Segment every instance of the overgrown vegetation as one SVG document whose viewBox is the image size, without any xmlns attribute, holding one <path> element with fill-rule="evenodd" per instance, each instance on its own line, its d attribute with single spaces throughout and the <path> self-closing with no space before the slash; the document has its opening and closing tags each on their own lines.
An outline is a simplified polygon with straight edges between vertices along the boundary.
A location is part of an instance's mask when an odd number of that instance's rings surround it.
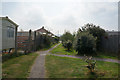
<svg viewBox="0 0 120 80">
<path fill-rule="evenodd" d="M 72 47 L 72 45 L 74 37 L 70 32 L 65 32 L 61 37 L 62 43 L 65 49 L 66 47 L 69 52 Z"/>
<path fill-rule="evenodd" d="M 44 49 L 48 49 L 49 48 L 53 45 L 59 42 L 59 37 L 55 36 L 56 37 L 52 37 L 47 35 L 41 35 L 40 43 L 38 44 L 40 44 L 37 48 L 37 50 Z"/>
<path fill-rule="evenodd" d="M 74 32 L 73 35 L 69 32 L 65 32 L 61 37 L 62 42 L 63 46 L 69 50 L 69 49 L 71 46 L 72 45 L 73 45 L 74 49 L 78 52 L 79 56 L 81 54 L 91 54 L 96 52 L 97 51 L 101 51 L 102 47 L 101 46 L 101 41 L 103 36 L 106 35 L 105 30 L 101 28 L 99 27 L 101 26 L 97 26 L 92 24 L 87 23 L 89 24 L 85 24 L 81 29 L 79 28 L 77 32 L 78 33 Z M 68 46 L 68 42 L 69 43 L 68 41 L 71 41 L 73 43 L 70 43 L 71 45 Z"/>
</svg>

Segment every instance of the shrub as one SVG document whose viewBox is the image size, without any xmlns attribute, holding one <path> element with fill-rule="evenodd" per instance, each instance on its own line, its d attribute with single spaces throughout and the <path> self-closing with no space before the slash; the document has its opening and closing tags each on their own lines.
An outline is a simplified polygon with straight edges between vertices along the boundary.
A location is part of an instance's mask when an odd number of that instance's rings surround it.
<svg viewBox="0 0 120 80">
<path fill-rule="evenodd" d="M 66 47 L 68 51 L 72 48 L 72 43 L 69 39 L 66 43 Z"/>
<path fill-rule="evenodd" d="M 59 37 L 55 36 L 54 38 L 54 42 L 57 43 L 59 42 Z"/>
<path fill-rule="evenodd" d="M 66 42 L 62 42 L 63 47 L 66 48 Z"/>
<path fill-rule="evenodd" d="M 79 55 L 80 53 L 83 54 L 94 53 L 96 48 L 96 38 L 93 38 L 95 37 L 87 32 L 82 32 L 78 34 L 77 34 L 76 38 L 74 42 L 74 47 L 75 49 L 78 53 Z"/>
<path fill-rule="evenodd" d="M 95 69 L 96 65 L 96 60 L 92 60 L 92 56 L 90 57 L 88 57 L 84 55 L 84 57 L 85 59 L 83 60 L 89 64 L 85 66 L 89 69 L 89 70 L 92 74 L 93 73 Z"/>
<path fill-rule="evenodd" d="M 63 43 L 64 48 L 67 48 L 68 52 L 72 47 L 72 43 L 69 39 L 68 41 L 64 42 Z"/>
<path fill-rule="evenodd" d="M 100 50 L 102 48 L 101 45 L 102 35 L 103 37 L 106 33 L 104 29 L 100 28 L 100 26 L 98 26 L 91 24 L 87 23 L 89 24 L 86 24 L 83 28 L 82 26 L 82 31 L 85 31 L 86 33 L 86 31 L 93 35 L 93 36 L 97 38 L 96 42 L 96 46 L 97 50 Z"/>
</svg>

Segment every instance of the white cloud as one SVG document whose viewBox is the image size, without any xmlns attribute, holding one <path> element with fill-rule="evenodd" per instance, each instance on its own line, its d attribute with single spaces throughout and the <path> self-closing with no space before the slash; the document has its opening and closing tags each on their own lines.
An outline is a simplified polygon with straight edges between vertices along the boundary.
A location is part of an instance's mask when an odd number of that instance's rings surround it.
<svg viewBox="0 0 120 80">
<path fill-rule="evenodd" d="M 120 0 L 2 0 L 2 2 L 75 2 L 73 1 L 80 2 L 118 2 Z"/>
<path fill-rule="evenodd" d="M 45 25 L 47 28 L 48 29 L 55 33 L 58 33 L 58 29 L 61 34 L 63 33 L 65 29 L 70 31 L 72 32 L 77 30 L 78 28 L 87 23 L 94 23 L 94 24 L 102 26 L 102 28 L 108 29 L 110 30 L 115 29 L 116 31 L 117 27 L 117 7 L 117 3 L 109 2 L 71 2 L 72 0 L 69 2 L 48 2 L 50 1 L 43 3 L 45 2 L 34 3 L 36 2 L 32 2 L 18 3 L 13 9 L 13 6 L 9 8 L 9 7 L 6 8 L 11 10 L 6 10 L 6 14 L 2 14 L 4 15 L 8 14 L 11 18 L 12 19 L 20 25 L 20 30 L 21 28 L 24 30 L 28 30 L 30 29 L 35 30 L 39 28 L 43 25 Z M 11 5 L 10 3 L 9 5 Z"/>
<path fill-rule="evenodd" d="M 92 3 L 77 3 L 73 4 L 75 3 L 68 4 L 70 5 L 66 7 L 63 11 L 64 12 L 59 13 L 61 14 L 56 17 L 54 17 L 53 22 L 53 24 L 55 24 L 59 26 L 62 32 L 63 33 L 65 29 L 68 30 L 70 30 L 72 32 L 76 30 L 82 26 L 83 25 L 87 23 L 92 23 L 98 25 L 100 25 L 102 28 L 110 30 L 117 30 L 118 26 L 117 28 L 118 24 L 117 26 L 117 17 L 118 13 L 117 10 L 117 6 L 116 4 L 118 3 L 113 4 L 111 3 L 97 3 L 99 2 L 95 3 L 96 2 Z"/>
<path fill-rule="evenodd" d="M 25 3 L 21 3 L 18 7 L 14 9 L 14 13 L 13 11 L 10 15 L 11 18 L 19 24 L 19 29 L 28 30 L 30 29 L 35 30 L 39 28 L 43 25 L 47 23 L 47 19 L 45 15 L 44 14 L 43 10 L 42 9 L 39 5 L 30 4 L 30 5 Z"/>
</svg>

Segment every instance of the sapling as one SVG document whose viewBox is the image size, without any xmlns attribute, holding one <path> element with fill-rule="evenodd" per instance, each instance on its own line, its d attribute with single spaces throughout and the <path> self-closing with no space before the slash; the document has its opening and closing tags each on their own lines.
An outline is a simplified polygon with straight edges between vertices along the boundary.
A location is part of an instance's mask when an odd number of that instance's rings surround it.
<svg viewBox="0 0 120 80">
<path fill-rule="evenodd" d="M 96 64 L 96 60 L 92 60 L 93 57 L 92 56 L 90 57 L 84 55 L 85 60 L 83 60 L 89 64 L 86 66 L 90 71 L 90 72 L 94 72 Z"/>
</svg>

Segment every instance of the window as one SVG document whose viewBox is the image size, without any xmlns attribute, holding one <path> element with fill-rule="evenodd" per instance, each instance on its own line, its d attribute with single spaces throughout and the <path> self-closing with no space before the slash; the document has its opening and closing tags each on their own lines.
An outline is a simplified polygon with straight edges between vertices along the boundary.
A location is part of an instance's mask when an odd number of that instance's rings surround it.
<svg viewBox="0 0 120 80">
<path fill-rule="evenodd" d="M 14 28 L 9 26 L 8 25 L 7 32 L 7 37 L 12 38 L 14 37 Z"/>
</svg>

